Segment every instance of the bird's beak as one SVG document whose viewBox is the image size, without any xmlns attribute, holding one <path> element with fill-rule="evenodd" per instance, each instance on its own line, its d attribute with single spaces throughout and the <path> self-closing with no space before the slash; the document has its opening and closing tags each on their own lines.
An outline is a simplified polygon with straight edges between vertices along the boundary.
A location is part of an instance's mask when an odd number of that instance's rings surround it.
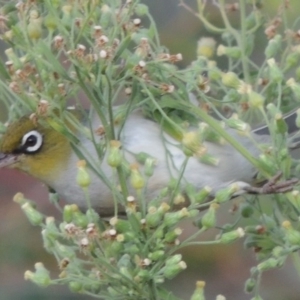
<svg viewBox="0 0 300 300">
<path fill-rule="evenodd" d="M 0 168 L 4 167 L 8 167 L 14 164 L 18 161 L 18 155 L 13 154 L 9 154 L 1 153 L 0 151 Z"/>
</svg>

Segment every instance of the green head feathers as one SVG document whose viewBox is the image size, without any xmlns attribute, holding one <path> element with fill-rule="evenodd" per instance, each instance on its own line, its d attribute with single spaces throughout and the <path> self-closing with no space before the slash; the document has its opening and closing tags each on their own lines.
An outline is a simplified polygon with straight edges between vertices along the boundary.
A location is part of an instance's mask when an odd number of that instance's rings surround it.
<svg viewBox="0 0 300 300">
<path fill-rule="evenodd" d="M 71 154 L 71 147 L 69 142 L 66 137 L 49 126 L 36 123 L 27 116 L 21 118 L 8 126 L 6 132 L 1 139 L 0 148 L 0 167 L 7 166 L 20 169 L 45 182 L 49 182 L 58 175 L 59 170 L 61 170 L 68 161 L 68 159 Z"/>
</svg>

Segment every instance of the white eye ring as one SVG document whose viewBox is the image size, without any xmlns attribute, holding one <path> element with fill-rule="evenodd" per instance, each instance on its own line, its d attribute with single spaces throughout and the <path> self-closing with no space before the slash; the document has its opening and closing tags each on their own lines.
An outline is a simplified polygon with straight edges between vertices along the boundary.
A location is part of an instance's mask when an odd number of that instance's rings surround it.
<svg viewBox="0 0 300 300">
<path fill-rule="evenodd" d="M 43 137 L 42 136 L 38 131 L 34 130 L 32 130 L 24 135 L 22 139 L 22 147 L 26 153 L 33 153 L 39 150 L 42 145 L 43 141 Z"/>
</svg>

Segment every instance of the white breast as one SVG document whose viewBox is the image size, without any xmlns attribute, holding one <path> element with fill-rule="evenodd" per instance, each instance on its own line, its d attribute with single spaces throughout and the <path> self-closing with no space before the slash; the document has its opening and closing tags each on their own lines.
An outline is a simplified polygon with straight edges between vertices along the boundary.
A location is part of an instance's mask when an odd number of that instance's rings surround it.
<svg viewBox="0 0 300 300">
<path fill-rule="evenodd" d="M 135 112 L 128 118 L 122 131 L 121 138 L 122 146 L 125 152 L 126 159 L 130 162 L 134 162 L 134 157 L 129 153 L 136 153 L 145 152 L 157 159 L 157 164 L 153 175 L 148 182 L 149 199 L 162 188 L 168 185 L 169 181 L 172 177 L 177 178 L 186 157 L 180 149 L 178 143 L 167 135 L 164 140 L 159 125 L 143 117 L 140 112 Z M 188 162 L 182 182 L 182 189 L 186 183 L 193 184 L 198 190 L 207 185 L 211 187 L 214 192 L 222 188 L 235 181 L 241 181 L 250 182 L 255 174 L 255 170 L 249 162 L 229 145 L 222 146 L 210 143 L 206 143 L 209 153 L 220 160 L 219 166 L 213 166 L 201 163 L 197 158 L 191 157 Z M 107 165 L 105 157 L 102 162 L 97 157 L 96 151 L 92 142 L 85 139 L 82 146 L 87 149 L 92 160 L 93 166 L 102 173 L 106 180 L 100 180 L 98 176 L 91 171 L 91 184 L 89 188 L 89 193 L 91 201 L 93 207 L 97 207 L 101 213 L 112 213 L 114 205 L 113 197 L 110 186 L 117 189 L 115 175 L 111 167 Z M 76 183 L 77 169 L 76 165 L 78 158 L 73 153 L 68 165 L 63 171 L 59 179 L 50 184 L 58 193 L 60 196 L 70 203 L 75 203 L 81 207 L 86 207 L 86 202 L 83 191 Z M 239 137 L 239 140 L 255 155 L 259 152 L 248 139 Z M 232 130 L 230 133 L 234 134 Z"/>
</svg>

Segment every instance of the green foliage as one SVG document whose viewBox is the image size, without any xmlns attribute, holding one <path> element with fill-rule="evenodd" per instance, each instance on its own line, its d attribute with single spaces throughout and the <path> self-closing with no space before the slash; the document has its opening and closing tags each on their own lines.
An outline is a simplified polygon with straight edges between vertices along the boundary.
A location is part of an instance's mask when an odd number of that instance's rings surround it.
<svg viewBox="0 0 300 300">
<path fill-rule="evenodd" d="M 135 166 L 129 166 L 122 155 L 115 131 L 115 125 L 123 124 L 130 112 L 140 107 L 145 115 L 160 123 L 163 130 L 181 142 L 187 160 L 191 155 L 206 163 L 217 166 L 217 158 L 203 151 L 202 142 L 208 140 L 221 144 L 225 140 L 231 144 L 259 170 L 259 177 L 269 178 L 281 169 L 285 178 L 291 177 L 291 165 L 296 166 L 298 162 L 290 157 L 287 147 L 287 127 L 281 115 L 297 105 L 300 96 L 299 69 L 298 65 L 300 59 L 299 32 L 287 27 L 285 6 L 280 7 L 276 16 L 267 22 L 261 7 L 262 1 L 239 0 L 239 4 L 226 4 L 224 0 L 214 1 L 224 24 L 222 28 L 212 24 L 206 16 L 207 1 L 198 1 L 198 11 L 196 15 L 209 31 L 220 36 L 222 44 L 210 38 L 203 38 L 199 40 L 196 60 L 184 70 L 179 70 L 175 64 L 182 59 L 181 54 L 170 54 L 160 43 L 155 24 L 146 6 L 137 0 L 129 1 L 114 0 L 70 1 L 59 0 L 8 2 L 1 6 L 1 38 L 11 47 L 6 50 L 7 61 L 0 63 L 2 101 L 9 109 L 9 121 L 30 111 L 38 122 L 44 122 L 69 138 L 76 145 L 76 137 L 65 121 L 90 138 L 94 138 L 94 132 L 84 126 L 65 108 L 71 101 L 81 108 L 86 118 L 95 112 L 100 118 L 105 136 L 105 143 L 95 143 L 100 160 L 108 150 L 108 163 L 116 173 L 116 183 L 120 183 L 121 191 L 113 189 L 116 215 L 106 223 L 91 207 L 83 213 L 74 205 L 64 206 L 61 222 L 38 212 L 32 203 L 20 195 L 16 199 L 32 224 L 41 226 L 45 249 L 56 257 L 61 273 L 58 279 L 51 279 L 48 271 L 38 262 L 35 272 L 26 271 L 25 277 L 42 286 L 53 284 L 66 284 L 73 293 L 83 293 L 99 299 L 177 299 L 161 285 L 185 269 L 186 265 L 178 251 L 187 245 L 228 244 L 246 235 L 245 247 L 255 249 L 258 263 L 251 271 L 251 276 L 246 283 L 245 291 L 254 293 L 255 299 L 259 299 L 259 284 L 263 272 L 283 265 L 288 256 L 296 254 L 300 247 L 299 226 L 300 197 L 298 191 L 272 197 L 272 209 L 266 208 L 254 197 L 244 197 L 240 209 L 235 209 L 234 224 L 219 224 L 217 208 L 232 197 L 237 190 L 235 184 L 218 192 L 215 199 L 206 202 L 211 187 L 198 191 L 188 186 L 186 190 L 189 200 L 187 205 L 179 188 L 185 164 L 180 171 L 180 175 L 159 191 L 155 199 L 145 199 L 148 178 L 153 175 L 155 159 L 144 153 L 135 158 L 144 166 L 144 173 Z M 257 146 L 262 152 L 257 159 L 224 130 L 220 123 L 208 115 L 207 111 L 214 113 L 229 126 L 246 135 L 250 132 L 248 123 L 255 123 L 262 119 L 268 125 L 272 138 L 272 147 Z M 197 217 L 200 209 L 209 208 L 197 222 L 200 229 L 185 240 L 180 240 L 180 221 Z M 259 61 L 252 57 L 257 36 L 265 25 L 265 49 Z M 85 191 L 90 182 L 85 163 L 78 165 L 78 183 Z M 215 240 L 209 241 L 194 239 L 210 228 L 219 230 Z M 204 282 L 199 282 L 191 299 L 204 299 Z M 238 29 L 232 25 L 230 14 L 239 10 L 241 20 Z M 87 165 L 93 170 L 93 163 L 83 150 L 75 146 L 75 151 L 86 160 Z M 227 58 L 226 72 L 214 61 L 215 55 Z M 126 219 L 118 218 L 118 205 L 125 207 Z M 82 94 L 89 104 L 90 115 L 86 116 Z M 195 131 L 187 132 L 187 123 L 198 126 Z M 136 191 L 137 198 L 128 195 L 129 185 Z M 247 219 L 245 229 L 240 228 L 241 219 Z M 104 174 L 94 169 L 102 180 L 107 180 Z M 114 109 L 121 97 L 121 105 Z M 181 5 L 191 10 L 182 0 Z M 206 124 L 198 125 L 199 119 Z M 87 203 L 90 196 L 86 193 Z"/>
</svg>

